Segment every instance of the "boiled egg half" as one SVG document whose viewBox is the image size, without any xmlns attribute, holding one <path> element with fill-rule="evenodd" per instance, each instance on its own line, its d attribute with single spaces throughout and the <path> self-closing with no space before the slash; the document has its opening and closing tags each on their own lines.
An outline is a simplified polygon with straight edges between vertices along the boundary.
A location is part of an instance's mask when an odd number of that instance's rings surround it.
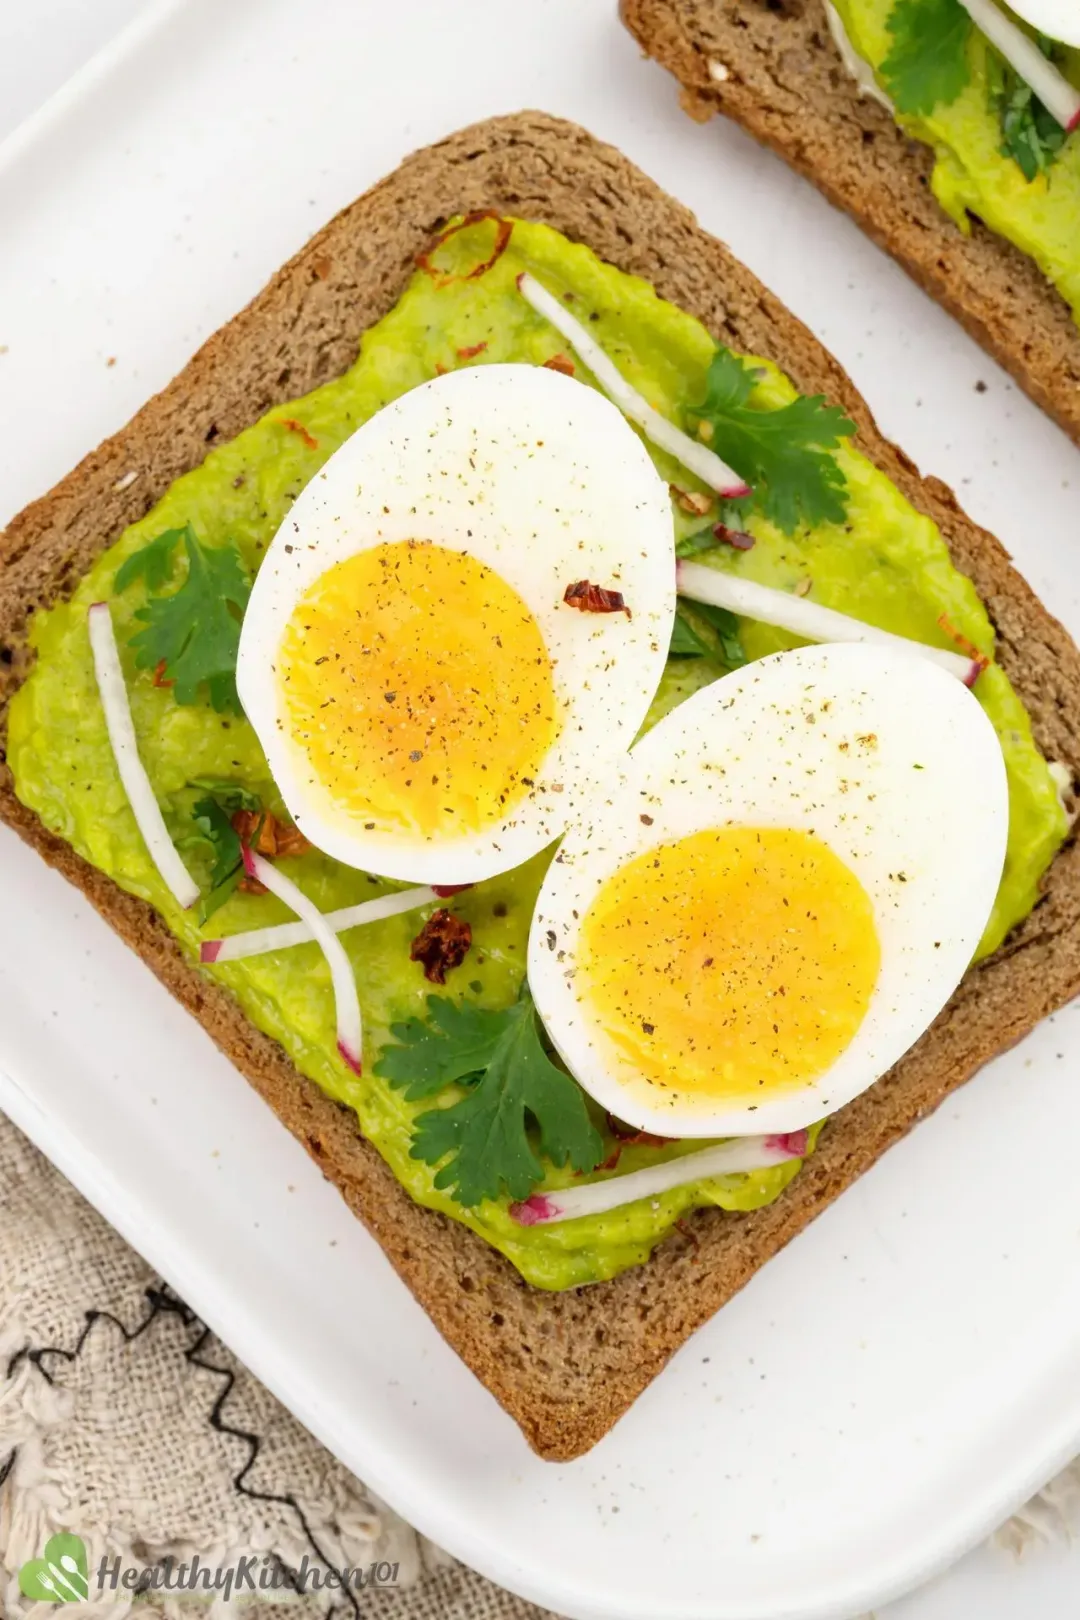
<svg viewBox="0 0 1080 1620">
<path fill-rule="evenodd" d="M 642 443 L 616 408 L 594 389 L 552 370 L 522 365 L 482 365 L 438 377 L 395 400 L 355 432 L 303 490 L 268 550 L 245 614 L 237 670 L 238 690 L 286 805 L 311 843 L 346 864 L 415 883 L 471 883 L 516 866 L 557 837 L 638 732 L 664 668 L 674 613 L 673 521 L 667 492 Z"/>
<path fill-rule="evenodd" d="M 558 1051 L 586 1091 L 621 1120 L 666 1136 L 728 1136 L 797 1130 L 833 1112 L 872 1084 L 904 1054 L 944 1006 L 972 959 L 994 901 L 1004 862 L 1008 815 L 1005 767 L 996 733 L 971 691 L 939 667 L 903 652 L 851 644 L 807 647 L 761 659 L 701 690 L 656 726 L 613 773 L 588 814 L 570 827 L 541 889 L 529 942 L 528 975 L 537 1007 Z"/>
<path fill-rule="evenodd" d="M 1009 0 L 1010 9 L 1018 16 L 1047 37 L 1069 45 L 1080 46 L 1080 5 L 1077 0 Z"/>
</svg>

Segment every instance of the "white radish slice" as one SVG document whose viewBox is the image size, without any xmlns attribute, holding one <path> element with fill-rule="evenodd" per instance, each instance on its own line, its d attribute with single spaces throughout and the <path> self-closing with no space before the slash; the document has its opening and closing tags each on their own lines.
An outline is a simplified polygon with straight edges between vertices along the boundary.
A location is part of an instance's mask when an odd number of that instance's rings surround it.
<svg viewBox="0 0 1080 1620">
<path fill-rule="evenodd" d="M 544 1224 L 601 1213 L 647 1197 L 655 1197 L 674 1188 L 708 1177 L 764 1169 L 806 1156 L 809 1134 L 804 1130 L 778 1135 L 738 1138 L 623 1175 L 555 1191 L 535 1193 L 525 1201 L 511 1205 L 509 1214 L 522 1225 Z"/>
<path fill-rule="evenodd" d="M 593 337 L 560 301 L 525 271 L 517 277 L 518 290 L 535 311 L 546 319 L 570 343 L 612 402 L 659 447 L 672 455 L 710 487 L 726 498 L 740 498 L 751 493 L 750 486 L 706 445 L 686 434 L 658 412 L 629 384 Z"/>
<path fill-rule="evenodd" d="M 244 932 L 230 937 L 204 941 L 200 949 L 200 961 L 209 964 L 243 959 L 311 942 L 314 936 L 304 921 Z M 430 904 L 440 898 L 434 887 L 423 886 L 377 897 L 321 915 L 325 924 L 337 935 L 354 927 L 383 920 Z"/>
<path fill-rule="evenodd" d="M 902 637 L 790 593 L 732 576 L 701 564 L 678 562 L 676 572 L 676 589 L 683 597 L 727 609 L 738 615 L 780 628 L 814 642 L 865 642 L 906 651 L 936 663 L 971 687 L 988 662 Z"/>
<path fill-rule="evenodd" d="M 349 1068 L 360 1075 L 362 1067 L 362 1033 L 361 1014 L 353 970 L 343 946 L 323 915 L 298 886 L 271 863 L 245 845 L 242 849 L 245 871 L 294 911 L 308 929 L 311 937 L 320 945 L 330 969 L 336 1005 L 338 1051 Z"/>
<path fill-rule="evenodd" d="M 991 0 L 960 0 L 978 28 L 1001 53 L 1061 126 L 1069 133 L 1080 125 L 1080 93 L 1064 76 L 1056 65 L 1043 54 L 1035 40 L 1026 33 Z"/>
<path fill-rule="evenodd" d="M 200 889 L 188 872 L 170 836 L 147 772 L 139 756 L 134 724 L 108 603 L 98 601 L 89 607 L 87 621 L 97 683 L 115 763 L 130 806 L 148 852 L 158 872 L 179 905 L 187 910 L 200 899 Z"/>
</svg>

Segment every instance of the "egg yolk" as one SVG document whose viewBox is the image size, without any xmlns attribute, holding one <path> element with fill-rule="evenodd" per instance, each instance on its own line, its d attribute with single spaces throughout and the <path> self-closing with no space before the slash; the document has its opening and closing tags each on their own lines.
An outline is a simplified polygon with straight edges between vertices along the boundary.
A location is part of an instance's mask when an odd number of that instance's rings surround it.
<svg viewBox="0 0 1080 1620">
<path fill-rule="evenodd" d="M 296 607 L 283 635 L 277 665 L 290 733 L 310 762 L 309 785 L 322 787 L 337 807 L 380 829 L 412 832 L 429 839 L 474 832 L 502 820 L 529 791 L 561 726 L 552 665 L 538 622 L 519 594 L 498 574 L 472 556 L 424 541 L 377 544 L 338 563 L 318 578 Z"/>
<path fill-rule="evenodd" d="M 704 1099 L 749 1100 L 806 1084 L 822 1074 L 848 1046 L 866 1014 L 880 966 L 880 948 L 870 899 L 856 875 L 823 841 L 805 830 L 725 826 L 652 848 L 620 868 L 600 889 L 583 920 L 577 989 L 596 1019 L 647 1084 Z"/>
</svg>

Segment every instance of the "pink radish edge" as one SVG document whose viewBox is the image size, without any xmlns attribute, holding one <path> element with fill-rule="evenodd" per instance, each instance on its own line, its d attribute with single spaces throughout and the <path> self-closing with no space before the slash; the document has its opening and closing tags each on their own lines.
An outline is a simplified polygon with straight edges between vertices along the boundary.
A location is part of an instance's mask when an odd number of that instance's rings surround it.
<svg viewBox="0 0 1080 1620">
<path fill-rule="evenodd" d="M 793 1132 L 774 1134 L 765 1138 L 765 1147 L 771 1151 L 789 1154 L 793 1157 L 805 1157 L 809 1143 L 809 1131 L 804 1128 Z"/>
<path fill-rule="evenodd" d="M 337 1043 L 337 1050 L 345 1063 L 358 1076 L 362 1074 L 362 1061 L 360 1056 L 352 1052 L 340 1038 Z"/>
<path fill-rule="evenodd" d="M 554 1218 L 560 1211 L 560 1206 L 549 1197 L 539 1194 L 534 1194 L 524 1201 L 511 1204 L 509 1210 L 510 1217 L 524 1226 L 530 1226 Z"/>
</svg>

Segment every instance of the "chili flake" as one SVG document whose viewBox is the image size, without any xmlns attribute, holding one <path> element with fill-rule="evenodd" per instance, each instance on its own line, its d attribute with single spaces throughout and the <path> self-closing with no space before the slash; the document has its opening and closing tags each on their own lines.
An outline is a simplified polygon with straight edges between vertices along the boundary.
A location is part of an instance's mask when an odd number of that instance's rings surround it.
<svg viewBox="0 0 1080 1620">
<path fill-rule="evenodd" d="M 466 920 L 456 917 L 448 909 L 440 908 L 434 912 L 411 944 L 410 960 L 422 962 L 425 977 L 429 982 L 441 985 L 446 982 L 446 973 L 463 962 L 471 946 L 472 941 L 471 926 Z"/>
<path fill-rule="evenodd" d="M 569 585 L 565 590 L 563 600 L 565 604 L 587 613 L 609 613 L 624 612 L 629 620 L 632 616 L 621 592 L 598 585 L 586 580 L 582 580 Z"/>
</svg>

